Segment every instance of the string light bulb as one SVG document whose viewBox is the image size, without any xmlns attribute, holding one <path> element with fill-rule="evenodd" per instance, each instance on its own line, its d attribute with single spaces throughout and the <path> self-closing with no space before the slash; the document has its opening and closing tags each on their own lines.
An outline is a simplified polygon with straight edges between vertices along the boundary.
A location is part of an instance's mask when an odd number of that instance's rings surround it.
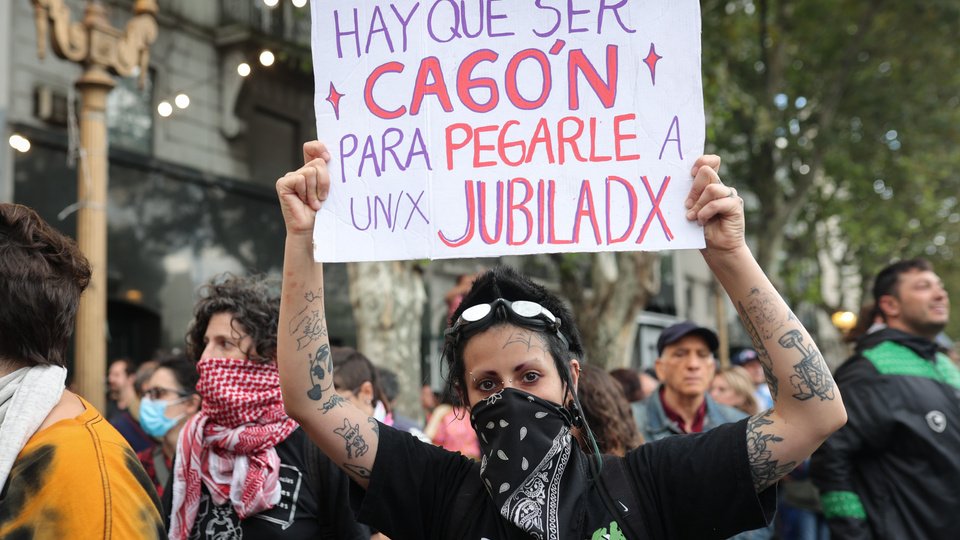
<svg viewBox="0 0 960 540">
<path fill-rule="evenodd" d="M 237 65 L 237 73 L 242 77 L 247 77 L 251 72 L 251 68 L 249 64 L 244 62 Z"/>
<path fill-rule="evenodd" d="M 179 93 L 175 98 L 174 102 L 178 108 L 182 109 L 186 109 L 190 104 L 190 99 L 188 95 L 184 93 Z"/>
<path fill-rule="evenodd" d="M 169 117 L 173 112 L 173 106 L 167 101 L 161 101 L 157 107 L 157 111 L 160 116 L 164 118 Z"/>
<path fill-rule="evenodd" d="M 274 54 L 269 50 L 264 50 L 260 53 L 259 60 L 263 66 L 268 67 L 274 64 L 275 60 Z"/>
</svg>

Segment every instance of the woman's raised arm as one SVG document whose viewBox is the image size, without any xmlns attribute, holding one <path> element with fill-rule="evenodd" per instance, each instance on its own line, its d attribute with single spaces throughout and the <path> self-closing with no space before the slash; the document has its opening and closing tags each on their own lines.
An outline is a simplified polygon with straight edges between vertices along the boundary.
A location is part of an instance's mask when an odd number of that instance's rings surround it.
<svg viewBox="0 0 960 540">
<path fill-rule="evenodd" d="M 367 486 L 378 446 L 379 424 L 341 397 L 334 388 L 333 366 L 327 328 L 322 265 L 313 261 L 313 228 L 317 212 L 326 198 L 330 185 L 327 164 L 331 156 L 322 143 L 315 141 L 304 144 L 304 166 L 278 179 L 276 186 L 286 228 L 286 236 L 279 326 L 277 334 L 277 355 L 284 403 L 287 413 L 299 423 L 313 442 L 360 485 Z"/>
</svg>

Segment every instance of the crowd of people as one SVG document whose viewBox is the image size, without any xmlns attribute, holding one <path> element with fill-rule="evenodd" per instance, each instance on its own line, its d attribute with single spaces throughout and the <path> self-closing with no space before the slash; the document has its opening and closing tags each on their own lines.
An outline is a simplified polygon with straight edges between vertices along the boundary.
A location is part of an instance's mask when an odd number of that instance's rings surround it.
<svg viewBox="0 0 960 540">
<path fill-rule="evenodd" d="M 323 266 L 312 261 L 314 219 L 329 191 L 328 151 L 316 140 L 304 146 L 304 167 L 281 177 L 276 186 L 287 234 L 282 284 L 260 277 L 220 276 L 201 289 L 182 351 L 139 364 L 123 358 L 110 363 L 107 378 L 111 406 L 105 419 L 89 402 L 65 388 L 67 348 L 80 295 L 89 282 L 90 268 L 74 244 L 22 205 L 0 205 L 0 538 L 111 538 L 548 539 L 733 538 L 744 539 L 949 538 L 960 525 L 960 453 L 960 373 L 937 341 L 948 320 L 949 296 L 929 263 L 919 259 L 895 263 L 877 274 L 871 322 L 834 378 L 809 334 L 764 275 L 743 242 L 743 200 L 718 177 L 719 158 L 701 156 L 693 170 L 687 217 L 705 226 L 705 259 L 737 309 L 754 346 L 733 352 L 731 366 L 719 366 L 717 333 L 692 321 L 665 327 L 657 341 L 657 357 L 647 370 L 603 369 L 586 356 L 573 314 L 561 298 L 508 266 L 461 277 L 447 298 L 449 322 L 444 332 L 445 389 L 423 388 L 423 422 L 395 411 L 396 376 L 356 349 L 330 346 L 325 316 Z"/>
</svg>

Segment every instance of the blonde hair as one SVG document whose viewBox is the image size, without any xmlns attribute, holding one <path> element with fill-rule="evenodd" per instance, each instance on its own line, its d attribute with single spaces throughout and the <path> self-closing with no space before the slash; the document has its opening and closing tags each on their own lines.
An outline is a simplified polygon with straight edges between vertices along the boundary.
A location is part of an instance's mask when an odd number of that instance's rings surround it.
<svg viewBox="0 0 960 540">
<path fill-rule="evenodd" d="M 759 405 L 755 395 L 755 387 L 748 371 L 744 368 L 740 366 L 732 366 L 721 369 L 715 376 L 722 376 L 734 392 L 744 400 L 742 404 L 737 408 L 750 415 L 758 414 Z"/>
</svg>

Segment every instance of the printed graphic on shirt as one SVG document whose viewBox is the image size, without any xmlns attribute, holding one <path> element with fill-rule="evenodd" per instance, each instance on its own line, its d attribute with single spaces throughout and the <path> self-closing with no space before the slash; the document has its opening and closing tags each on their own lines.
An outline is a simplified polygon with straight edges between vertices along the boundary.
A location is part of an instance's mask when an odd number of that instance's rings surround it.
<svg viewBox="0 0 960 540">
<path fill-rule="evenodd" d="M 202 494 L 196 520 L 191 540 L 214 540 L 243 539 L 243 534 L 241 521 L 229 503 L 218 506 L 213 504 L 208 492 L 204 490 Z M 303 476 L 299 468 L 281 463 L 279 471 L 279 481 L 281 488 L 280 501 L 272 508 L 249 518 L 266 521 L 277 526 L 281 530 L 286 530 L 294 524 L 303 480 Z"/>
<path fill-rule="evenodd" d="M 621 530 L 620 530 L 617 522 L 613 520 L 608 527 L 601 528 L 594 532 L 590 540 L 628 540 Z"/>
</svg>

